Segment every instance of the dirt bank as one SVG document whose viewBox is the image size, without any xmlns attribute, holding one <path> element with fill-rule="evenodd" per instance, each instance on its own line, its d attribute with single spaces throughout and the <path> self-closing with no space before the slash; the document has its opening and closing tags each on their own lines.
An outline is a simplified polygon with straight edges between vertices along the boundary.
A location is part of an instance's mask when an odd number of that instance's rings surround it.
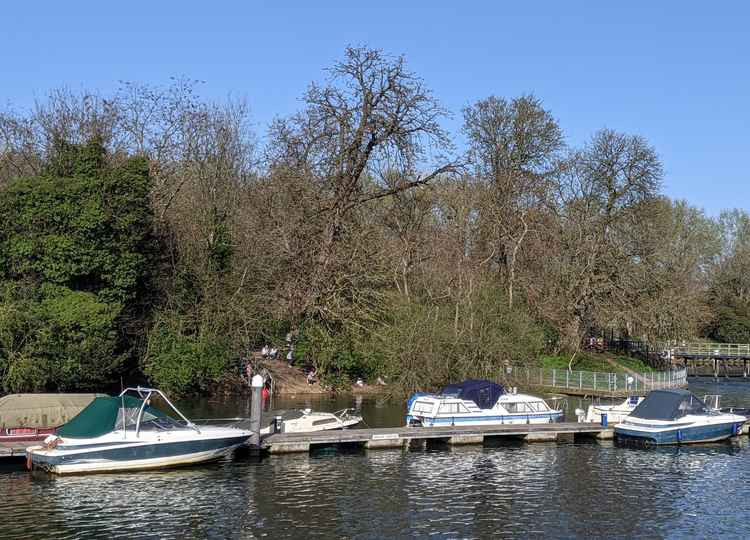
<svg viewBox="0 0 750 540">
<path fill-rule="evenodd" d="M 322 384 L 316 379 L 311 385 L 307 380 L 307 374 L 303 369 L 296 367 L 290 367 L 284 360 L 259 359 L 257 362 L 258 370 L 268 370 L 274 382 L 274 392 L 279 395 L 329 394 L 335 392 L 332 388 Z M 382 394 L 387 393 L 388 387 L 383 385 L 370 385 L 366 384 L 362 386 L 354 385 L 344 388 L 337 388 L 336 392 L 344 392 L 356 394 Z"/>
</svg>

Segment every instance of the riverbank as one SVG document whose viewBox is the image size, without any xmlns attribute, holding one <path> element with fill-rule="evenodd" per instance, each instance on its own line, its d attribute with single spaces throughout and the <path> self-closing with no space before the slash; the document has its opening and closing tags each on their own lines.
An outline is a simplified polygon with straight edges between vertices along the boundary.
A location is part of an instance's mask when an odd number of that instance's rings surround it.
<svg viewBox="0 0 750 540">
<path fill-rule="evenodd" d="M 274 394 L 281 396 L 312 395 L 321 395 L 341 393 L 372 395 L 388 394 L 389 389 L 387 385 L 369 384 L 364 383 L 360 385 L 354 384 L 334 388 L 321 382 L 317 377 L 313 377 L 312 382 L 308 380 L 308 375 L 306 371 L 295 366 L 290 366 L 282 360 L 262 359 L 257 361 L 257 368 L 259 372 L 267 370 L 273 381 Z"/>
<path fill-rule="evenodd" d="M 284 396 L 309 395 L 323 395 L 341 393 L 360 395 L 388 395 L 394 390 L 387 385 L 377 384 L 351 384 L 334 388 L 324 384 L 315 377 L 312 382 L 308 382 L 307 372 L 303 369 L 295 366 L 290 366 L 283 360 L 262 359 L 258 354 L 256 358 L 257 370 L 267 370 L 273 381 L 275 395 Z M 606 373 L 619 373 L 636 374 L 654 372 L 654 368 L 637 358 L 607 353 L 587 352 L 581 353 L 574 365 L 573 370 Z M 569 357 L 565 356 L 541 356 L 539 362 L 540 366 L 546 369 L 554 369 L 567 370 Z M 236 385 L 247 385 L 246 380 L 238 379 Z"/>
</svg>

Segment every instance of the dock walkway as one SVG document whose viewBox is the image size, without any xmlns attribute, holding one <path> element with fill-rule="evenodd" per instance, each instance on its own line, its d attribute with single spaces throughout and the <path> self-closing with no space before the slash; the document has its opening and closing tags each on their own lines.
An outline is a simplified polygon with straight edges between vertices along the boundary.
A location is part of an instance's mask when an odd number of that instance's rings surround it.
<svg viewBox="0 0 750 540">
<path fill-rule="evenodd" d="M 412 444 L 433 441 L 454 445 L 467 444 L 483 444 L 486 438 L 498 438 L 503 437 L 520 439 L 530 442 L 548 442 L 560 440 L 572 440 L 578 437 L 591 437 L 599 439 L 613 439 L 613 430 L 597 424 L 570 422 L 566 423 L 536 424 L 501 424 L 478 426 L 415 427 L 353 429 L 299 433 L 279 433 L 266 436 L 261 442 L 261 448 L 273 454 L 303 452 L 309 452 L 314 446 L 326 446 L 346 444 L 357 444 L 369 448 L 392 448 L 407 447 Z"/>
</svg>

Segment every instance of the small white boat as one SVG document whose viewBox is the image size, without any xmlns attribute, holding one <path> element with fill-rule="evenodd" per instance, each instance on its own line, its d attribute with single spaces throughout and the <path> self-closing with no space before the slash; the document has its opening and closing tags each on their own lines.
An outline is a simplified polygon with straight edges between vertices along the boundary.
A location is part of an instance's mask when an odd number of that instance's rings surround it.
<svg viewBox="0 0 750 540">
<path fill-rule="evenodd" d="M 270 425 L 261 429 L 261 436 L 277 432 L 287 433 L 310 432 L 329 430 L 344 429 L 359 424 L 362 420 L 362 416 L 357 414 L 354 409 L 345 409 L 331 413 L 327 412 L 315 412 L 309 409 L 290 411 L 277 411 Z"/>
<path fill-rule="evenodd" d="M 564 411 L 550 406 L 544 399 L 534 396 L 512 392 L 507 394 L 501 385 L 485 380 L 468 380 L 462 383 L 445 387 L 439 394 L 416 393 L 408 400 L 406 422 L 407 426 L 434 426 L 508 424 L 526 424 L 549 423 L 560 421 Z"/>
<path fill-rule="evenodd" d="M 720 441 L 740 433 L 746 418 L 735 414 L 722 412 L 708 407 L 704 402 L 687 390 L 654 390 L 620 423 L 613 428 L 618 441 L 639 443 L 649 445 L 684 444 Z"/>
<path fill-rule="evenodd" d="M 644 398 L 643 396 L 631 396 L 620 403 L 610 404 L 594 403 L 589 405 L 585 413 L 580 409 L 575 409 L 579 422 L 594 423 L 599 424 L 603 422 L 603 415 L 606 415 L 608 425 L 613 425 L 622 422 L 625 417 L 629 415 Z"/>
<path fill-rule="evenodd" d="M 228 426 L 198 426 L 186 418 L 159 390 L 139 387 L 125 389 L 119 397 L 97 397 L 74 418 L 45 439 L 44 444 L 27 448 L 27 464 L 29 468 L 37 468 L 58 474 L 65 474 L 154 469 L 211 461 L 226 456 L 249 439 L 251 431 Z M 181 420 L 175 419 L 151 405 L 152 397 L 160 396 Z M 127 393 L 136 393 L 137 398 Z"/>
</svg>

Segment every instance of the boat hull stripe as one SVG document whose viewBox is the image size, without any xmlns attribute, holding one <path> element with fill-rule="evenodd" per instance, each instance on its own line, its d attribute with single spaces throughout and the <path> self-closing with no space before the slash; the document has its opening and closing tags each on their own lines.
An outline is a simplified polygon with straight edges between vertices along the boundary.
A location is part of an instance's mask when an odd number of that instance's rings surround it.
<svg viewBox="0 0 750 540">
<path fill-rule="evenodd" d="M 223 438 L 170 442 L 145 442 L 139 445 L 109 447 L 105 449 L 80 452 L 75 452 L 71 449 L 50 455 L 36 451 L 32 451 L 32 457 L 34 464 L 44 464 L 52 466 L 84 463 L 88 461 L 98 461 L 127 462 L 160 458 L 175 457 L 203 452 L 217 451 L 224 448 L 229 449 L 244 443 L 248 439 L 247 435 Z"/>
</svg>

